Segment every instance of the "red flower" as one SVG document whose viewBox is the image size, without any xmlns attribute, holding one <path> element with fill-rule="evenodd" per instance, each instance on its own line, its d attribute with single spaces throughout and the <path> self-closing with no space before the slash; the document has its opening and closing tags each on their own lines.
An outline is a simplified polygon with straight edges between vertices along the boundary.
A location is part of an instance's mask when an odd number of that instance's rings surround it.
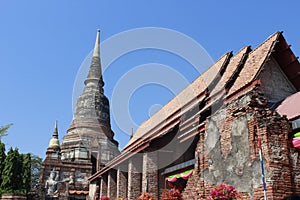
<svg viewBox="0 0 300 200">
<path fill-rule="evenodd" d="M 162 200 L 182 200 L 182 194 L 177 191 L 173 189 L 169 190 L 164 190 L 160 198 Z"/>
<path fill-rule="evenodd" d="M 145 192 L 140 196 L 139 196 L 137 200 L 156 200 L 156 199 L 152 194 Z"/>
<path fill-rule="evenodd" d="M 214 200 L 236 200 L 239 196 L 238 191 L 237 193 L 236 189 L 232 186 L 227 185 L 223 183 L 214 188 L 210 193 L 210 197 Z"/>
</svg>

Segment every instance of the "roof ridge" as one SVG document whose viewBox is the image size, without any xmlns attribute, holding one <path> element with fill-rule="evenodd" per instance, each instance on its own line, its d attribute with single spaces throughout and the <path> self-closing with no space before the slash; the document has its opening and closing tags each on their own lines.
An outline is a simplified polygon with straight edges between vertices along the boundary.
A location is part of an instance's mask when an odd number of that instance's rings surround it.
<svg viewBox="0 0 300 200">
<path fill-rule="evenodd" d="M 276 41 L 283 32 L 282 31 L 278 31 L 276 32 L 271 35 L 261 43 L 253 49 L 250 53 L 250 54 L 258 49 L 270 40 L 276 35 L 278 35 L 276 37 Z"/>
<path fill-rule="evenodd" d="M 251 48 L 253 46 L 249 45 L 247 45 L 241 48 L 241 49 L 237 51 L 238 52 L 234 54 L 234 56 L 238 54 L 243 51 L 243 50 L 247 48 Z M 252 48 L 251 51 L 253 51 Z M 249 51 L 249 53 L 250 53 L 250 52 Z"/>
<path fill-rule="evenodd" d="M 227 67 L 222 76 L 219 82 L 211 92 L 211 93 L 213 96 L 222 91 L 222 89 L 225 89 L 229 82 L 239 70 L 238 69 L 241 64 L 244 64 L 245 61 L 244 56 L 245 58 L 245 54 L 249 55 L 249 50 L 251 53 L 251 46 L 244 46 L 235 54 L 231 57 Z M 238 58 L 240 59 L 235 61 L 235 59 L 238 59 Z M 220 85 L 221 83 L 221 87 Z M 237 63 L 234 63 L 235 62 Z M 232 68 L 233 67 L 235 68 Z M 228 76 L 229 75 L 231 76 Z"/>
<path fill-rule="evenodd" d="M 228 96 L 230 96 L 238 91 L 246 85 L 253 81 L 255 79 L 261 68 L 269 57 L 272 50 L 276 41 L 278 41 L 279 37 L 281 34 L 281 32 L 276 32 L 270 36 L 253 50 L 249 53 L 247 58 L 245 61 L 244 66 L 241 70 L 234 83 L 230 89 L 227 95 Z"/>
</svg>

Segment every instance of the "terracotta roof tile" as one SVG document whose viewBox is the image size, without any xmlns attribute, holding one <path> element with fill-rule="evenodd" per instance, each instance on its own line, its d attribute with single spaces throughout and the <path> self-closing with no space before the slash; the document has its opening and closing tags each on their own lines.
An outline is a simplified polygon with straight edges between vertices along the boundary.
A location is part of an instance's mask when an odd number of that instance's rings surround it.
<svg viewBox="0 0 300 200">
<path fill-rule="evenodd" d="M 143 139 L 157 136 L 155 132 L 162 129 L 166 124 L 167 121 L 175 120 L 174 118 L 180 117 L 183 111 L 182 108 L 187 109 L 191 102 L 197 98 L 197 102 L 199 102 L 199 95 L 208 90 L 208 86 L 215 86 L 210 93 L 210 97 L 221 92 L 234 77 L 237 77 L 233 84 L 229 89 L 227 96 L 232 98 L 234 93 L 240 90 L 244 92 L 251 90 L 254 86 L 248 87 L 257 77 L 262 67 L 269 57 L 273 49 L 276 40 L 280 42 L 280 36 L 284 39 L 281 33 L 277 32 L 271 36 L 264 42 L 255 49 L 249 53 L 250 49 L 249 46 L 244 47 L 235 55 L 231 58 L 231 52 L 224 55 L 207 70 L 175 97 L 170 101 L 161 109 L 141 125 L 123 150 L 120 155 L 108 163 L 107 168 L 112 164 L 113 165 L 123 159 L 127 159 L 127 158 L 135 146 L 141 146 L 145 144 Z M 300 93 L 297 93 L 295 98 L 287 98 L 277 109 L 278 112 L 282 114 L 286 114 L 290 115 L 289 118 L 297 116 L 288 104 L 296 105 Z M 105 169 L 97 172 L 90 180 L 92 180 L 108 169 Z M 213 99 L 201 110 L 204 110 L 209 107 L 214 103 L 214 99 Z M 219 71 L 226 67 L 224 72 L 219 79 L 215 78 L 221 75 Z M 215 84 L 211 84 L 211 81 L 219 80 L 219 82 Z M 290 103 L 290 101 L 295 100 L 296 98 L 296 103 Z M 296 60 L 297 67 L 299 66 L 299 62 Z M 201 96 L 202 100 L 205 98 L 205 95 Z M 282 63 L 288 65 L 288 61 Z M 244 57 L 247 53 L 247 59 Z M 244 60 L 244 64 L 240 62 Z M 218 98 L 217 94 L 214 98 Z M 288 44 L 284 43 L 285 47 Z M 278 45 L 275 46 L 279 49 Z"/>
<path fill-rule="evenodd" d="M 200 94 L 205 91 L 210 83 L 216 76 L 220 70 L 226 62 L 230 54 L 230 53 L 225 54 L 207 70 L 189 85 L 181 92 L 164 106 L 157 112 L 151 117 L 143 123 L 141 125 L 128 143 L 123 150 L 127 150 L 130 145 L 135 144 L 138 139 L 147 137 L 151 134 L 151 130 L 161 123 L 162 125 L 164 121 L 178 110 L 179 110 L 185 105 L 194 99 Z"/>
<path fill-rule="evenodd" d="M 220 80 L 213 90 L 211 91 L 211 95 L 214 95 L 222 90 L 224 90 L 226 85 L 230 80 L 233 76 L 242 60 L 243 59 L 245 54 L 249 51 L 251 47 L 249 46 L 245 46 L 247 47 L 242 48 L 238 53 L 233 56 L 230 60 L 225 71 Z"/>
<path fill-rule="evenodd" d="M 277 39 L 281 33 L 277 32 L 271 36 L 264 42 L 251 52 L 249 54 L 248 58 L 245 63 L 244 66 L 234 84 L 231 88 L 228 93 L 229 96 L 240 89 L 241 88 L 246 85 L 253 81 L 260 70 L 263 64 L 266 60 L 272 48 L 274 43 Z"/>
</svg>

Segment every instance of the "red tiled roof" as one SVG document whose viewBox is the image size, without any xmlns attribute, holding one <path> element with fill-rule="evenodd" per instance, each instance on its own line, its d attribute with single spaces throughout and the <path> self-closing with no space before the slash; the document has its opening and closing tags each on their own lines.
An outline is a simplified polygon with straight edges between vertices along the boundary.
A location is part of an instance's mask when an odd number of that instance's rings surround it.
<svg viewBox="0 0 300 200">
<path fill-rule="evenodd" d="M 277 112 L 281 115 L 286 115 L 289 120 L 292 120 L 300 117 L 300 92 L 298 92 L 286 98 L 276 109 Z"/>
<path fill-rule="evenodd" d="M 136 132 L 128 143 L 124 148 L 120 154 L 106 165 L 107 167 L 103 168 L 102 170 L 97 172 L 89 178 L 89 181 L 92 181 L 111 167 L 113 167 L 119 162 L 123 159 L 128 157 L 136 151 L 135 148 L 138 146 L 142 147 L 147 145 L 146 141 L 150 138 L 152 138 L 158 131 L 162 132 L 169 123 L 177 124 L 180 117 L 182 113 L 186 110 L 190 108 L 190 104 L 194 105 L 196 103 L 203 100 L 208 86 L 220 72 L 220 71 L 228 61 L 232 53 L 226 53 L 206 71 L 195 80 L 157 112 L 151 117 L 147 120 L 138 128 Z M 201 98 L 198 96 L 202 94 Z"/>
<path fill-rule="evenodd" d="M 228 93 L 229 96 L 240 89 L 242 87 L 252 82 L 256 77 L 265 61 L 267 60 L 269 55 L 270 55 L 272 48 L 275 43 L 274 43 L 277 39 L 281 33 L 277 32 L 271 36 L 264 42 L 251 52 L 250 52 L 248 57 L 244 65 L 244 66 L 234 84 L 231 88 Z"/>
<path fill-rule="evenodd" d="M 211 95 L 213 95 L 219 92 L 221 91 L 219 90 L 224 90 L 226 85 L 230 80 L 234 74 L 238 67 L 241 63 L 244 58 L 245 55 L 251 50 L 250 46 L 247 46 L 243 48 L 236 54 L 231 58 L 226 68 L 226 71 L 225 71 L 217 85 L 215 86 L 211 92 Z"/>
<path fill-rule="evenodd" d="M 260 82 L 257 78 L 262 68 L 272 54 L 276 60 L 279 60 L 284 72 L 299 92 L 300 88 L 300 76 L 295 76 L 292 72 L 300 72 L 299 63 L 287 44 L 281 33 L 277 32 L 271 36 L 264 42 L 252 51 L 249 46 L 242 48 L 234 57 L 230 52 L 224 55 L 214 64 L 161 109 L 141 125 L 121 153 L 121 154 L 111 161 L 100 171 L 89 178 L 90 182 L 108 170 L 129 158 L 132 154 L 136 153 L 140 150 L 147 147 L 148 143 L 154 138 L 162 135 L 169 126 L 179 123 L 182 114 L 197 104 L 205 99 L 208 100 L 205 106 L 199 112 L 199 114 L 207 108 L 211 106 L 217 98 L 221 98 L 218 94 L 223 91 L 227 93 L 227 100 L 235 97 L 238 92 L 246 92 Z M 298 92 L 296 97 L 287 98 L 282 105 L 278 107 L 278 112 L 287 111 L 288 117 L 293 117 L 300 113 L 300 106 L 291 110 L 291 105 L 296 106 L 300 99 L 300 95 Z M 284 103 L 286 101 L 293 101 L 293 103 Z M 209 94 L 208 99 L 206 94 Z"/>
<path fill-rule="evenodd" d="M 207 87 L 215 77 L 219 74 L 220 70 L 227 61 L 229 57 L 230 53 L 224 55 L 207 70 L 175 97 L 150 118 L 143 123 L 138 129 L 126 146 L 125 146 L 123 150 L 127 150 L 132 144 L 135 144 L 138 139 L 144 138 L 151 134 L 151 129 L 155 128 L 159 124 L 163 122 L 174 113 L 182 108 L 195 98 L 200 94 L 204 92 L 207 88 Z"/>
</svg>

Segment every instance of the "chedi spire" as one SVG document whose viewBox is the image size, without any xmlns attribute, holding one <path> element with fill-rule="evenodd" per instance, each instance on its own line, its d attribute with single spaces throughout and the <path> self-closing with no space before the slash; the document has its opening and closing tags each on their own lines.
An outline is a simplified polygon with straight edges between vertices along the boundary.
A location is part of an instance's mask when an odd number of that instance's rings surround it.
<svg viewBox="0 0 300 200">
<path fill-rule="evenodd" d="M 100 126 L 103 126 L 110 129 L 109 102 L 107 98 L 104 94 L 103 88 L 104 84 L 102 75 L 102 71 L 100 55 L 100 31 L 98 29 L 91 62 L 87 78 L 84 82 L 85 85 L 83 93 L 78 97 L 76 106 L 74 111 L 73 122 L 78 124 L 78 123 L 82 124 L 83 121 L 87 121 L 87 119 L 94 120 L 98 122 Z"/>
<path fill-rule="evenodd" d="M 49 148 L 51 148 L 56 149 L 60 147 L 60 143 L 58 137 L 58 132 L 57 121 L 55 121 L 55 125 L 52 137 L 49 143 L 48 149 Z"/>
<path fill-rule="evenodd" d="M 84 83 L 85 83 L 85 86 L 88 87 L 92 85 L 100 87 L 99 88 L 101 93 L 103 93 L 103 88 L 104 84 L 102 76 L 102 71 L 100 55 L 100 30 L 98 29 L 95 43 L 93 53 L 92 59 L 89 71 L 87 78 Z"/>
</svg>

